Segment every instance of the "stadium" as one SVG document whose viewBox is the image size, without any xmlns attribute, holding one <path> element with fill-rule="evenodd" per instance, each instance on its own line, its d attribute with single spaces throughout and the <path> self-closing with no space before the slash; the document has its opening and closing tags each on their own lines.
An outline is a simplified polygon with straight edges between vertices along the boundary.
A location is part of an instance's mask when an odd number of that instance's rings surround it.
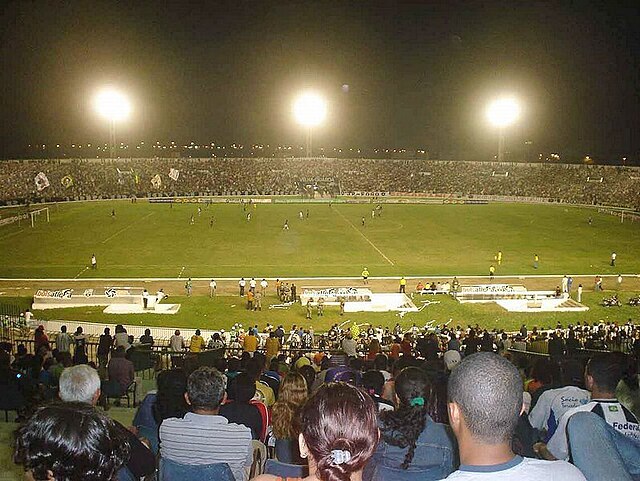
<svg viewBox="0 0 640 481">
<path fill-rule="evenodd" d="M 0 480 L 193 481 L 421 481 L 514 479 L 579 481 L 640 480 L 640 180 L 637 85 L 639 9 L 623 6 L 467 4 L 440 2 L 139 2 L 124 4 L 90 1 L 57 7 L 43 2 L 8 2 L 1 54 L 3 121 L 0 131 L 0 361 Z"/>
</svg>

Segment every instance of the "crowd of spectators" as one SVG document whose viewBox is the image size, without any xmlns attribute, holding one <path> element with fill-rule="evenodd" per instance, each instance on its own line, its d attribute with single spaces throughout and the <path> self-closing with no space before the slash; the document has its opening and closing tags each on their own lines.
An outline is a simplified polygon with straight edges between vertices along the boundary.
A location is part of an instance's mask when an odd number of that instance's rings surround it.
<svg viewBox="0 0 640 481">
<path fill-rule="evenodd" d="M 560 202 L 640 208 L 640 169 L 632 167 L 559 164 L 514 164 L 482 162 L 410 160 L 321 159 L 258 159 L 238 158 L 188 159 L 157 159 L 80 159 L 3 161 L 0 178 L 4 188 L 0 194 L 0 202 L 37 202 L 47 200 L 87 199 L 158 196 L 239 195 L 317 195 L 332 196 L 340 193 L 433 194 L 461 197 L 487 195 L 530 197 Z M 50 186 L 37 190 L 34 179 L 41 172 L 46 175 Z M 173 168 L 178 172 L 177 181 L 168 175 Z"/>
<path fill-rule="evenodd" d="M 171 365 L 156 364 L 158 389 L 145 395 L 129 430 L 101 415 L 110 382 L 124 392 L 134 380 L 133 354 L 156 343 L 149 331 L 136 341 L 119 325 L 114 339 L 106 330 L 102 342 L 109 349 L 96 366 L 88 358 L 85 345 L 64 330 L 54 336 L 36 328 L 37 353 L 28 355 L 24 346 L 5 344 L 0 352 L 0 382 L 2 390 L 25 400 L 18 421 L 26 421 L 19 430 L 15 459 L 38 479 L 61 479 L 84 468 L 91 479 L 140 479 L 153 473 L 160 458 L 161 479 L 178 479 L 181 465 L 199 468 L 225 462 L 236 481 L 247 481 L 254 458 L 255 441 L 264 443 L 278 462 L 307 467 L 310 480 L 376 480 L 501 479 L 632 480 L 640 476 L 640 395 L 638 369 L 640 330 L 630 322 L 624 325 L 604 324 L 559 327 L 549 333 L 523 326 L 518 333 L 491 332 L 475 327 L 434 326 L 404 330 L 398 325 L 391 329 L 333 326 L 329 333 L 315 334 L 307 328 L 297 328 L 286 334 L 280 325 L 266 336 L 255 328 L 216 338 L 229 352 L 209 359 L 189 349 Z M 631 353 L 590 351 L 577 356 L 580 343 L 597 339 L 609 344 L 620 338 L 633 340 Z M 68 455 L 67 435 L 83 447 L 74 451 L 83 462 L 63 467 L 34 451 L 51 449 L 54 457 Z M 534 362 L 510 348 L 526 343 L 547 342 L 549 353 Z M 91 445 L 95 441 L 111 461 L 98 470 L 91 462 Z M 308 349 L 287 350 L 294 338 L 307 334 L 314 336 Z M 71 355 L 72 348 L 84 352 L 84 356 Z M 61 419 L 69 425 L 66 431 L 60 428 Z M 262 480 L 278 479 L 263 474 Z"/>
</svg>

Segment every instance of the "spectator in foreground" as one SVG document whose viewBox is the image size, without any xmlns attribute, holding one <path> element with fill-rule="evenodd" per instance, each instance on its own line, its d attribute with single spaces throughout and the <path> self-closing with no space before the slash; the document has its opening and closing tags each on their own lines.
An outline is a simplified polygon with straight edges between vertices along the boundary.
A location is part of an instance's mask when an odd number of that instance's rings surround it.
<svg viewBox="0 0 640 481">
<path fill-rule="evenodd" d="M 29 479 L 40 480 L 71 480 L 88 479 L 98 481 L 110 481 L 115 479 L 117 471 L 124 465 L 129 456 L 129 443 L 114 421 L 87 404 L 81 403 L 63 403 L 41 407 L 17 432 L 14 462 L 23 465 Z"/>
<path fill-rule="evenodd" d="M 248 471 L 253 461 L 252 441 L 251 430 L 245 426 L 227 422 L 226 418 L 219 415 L 219 409 L 225 397 L 225 384 L 223 375 L 214 368 L 200 367 L 188 377 L 185 399 L 192 409 L 182 419 L 176 418 L 165 419 L 160 426 L 160 452 L 162 457 L 181 464 L 194 465 L 204 465 L 218 463 L 227 463 L 233 472 L 236 481 L 248 480 Z"/>
<path fill-rule="evenodd" d="M 395 386 L 399 404 L 397 410 L 381 412 L 380 420 L 381 441 L 365 473 L 370 472 L 372 477 L 364 479 L 384 480 L 407 476 L 423 481 L 438 480 L 450 474 L 457 466 L 456 444 L 452 431 L 448 426 L 434 422 L 428 413 L 431 387 L 427 375 L 422 369 L 415 367 L 407 367 L 400 372 L 396 379 Z"/>
<path fill-rule="evenodd" d="M 300 411 L 307 400 L 308 393 L 306 379 L 298 372 L 289 372 L 284 378 L 281 385 L 278 398 L 272 409 L 272 421 L 273 435 L 275 439 L 275 446 L 276 458 L 282 462 L 294 464 L 304 464 L 300 456 L 298 444 L 298 437 L 300 433 L 299 418 Z"/>
<path fill-rule="evenodd" d="M 233 381 L 229 383 L 228 396 L 231 399 L 220 407 L 220 415 L 225 417 L 229 422 L 243 425 L 251 429 L 253 439 L 259 440 L 264 429 L 262 416 L 258 407 L 250 402 L 254 397 L 256 392 L 255 382 L 247 373 L 240 373 Z"/>
<path fill-rule="evenodd" d="M 299 438 L 300 456 L 308 458 L 309 474 L 305 481 L 353 481 L 361 479 L 363 469 L 375 450 L 378 440 L 376 409 L 371 398 L 360 390 L 345 383 L 331 383 L 321 387 L 308 401 L 302 410 L 301 419 L 302 432 Z M 282 478 L 265 474 L 257 477 L 254 481 L 277 481 Z"/>
<path fill-rule="evenodd" d="M 573 481 L 585 481 L 585 477 L 575 466 L 563 461 L 553 462 L 521 457 L 514 454 L 511 447 L 514 434 L 523 405 L 523 384 L 517 369 L 504 358 L 494 353 L 480 353 L 467 356 L 451 374 L 448 385 L 449 393 L 449 402 L 448 407 L 450 423 L 458 442 L 461 465 L 459 469 L 445 479 L 450 480 L 482 480 Z"/>
<path fill-rule="evenodd" d="M 616 388 L 623 374 L 623 364 L 616 354 L 596 356 L 588 361 L 585 371 L 585 385 L 591 393 L 591 401 L 586 404 L 569 409 L 560 419 L 558 427 L 546 446 L 542 442 L 535 446 L 538 451 L 545 459 L 569 459 L 570 451 L 570 441 L 567 436 L 567 425 L 571 417 L 580 412 L 592 412 L 603 418 L 605 422 L 617 431 L 621 436 L 615 436 L 614 441 L 620 441 L 620 447 L 626 450 L 626 438 L 632 440 L 637 445 L 632 456 L 637 460 L 640 456 L 640 425 L 634 415 L 618 401 L 615 395 Z M 602 457 L 602 462 L 606 464 L 606 459 Z"/>
<path fill-rule="evenodd" d="M 68 403 L 80 403 L 86 405 L 95 406 L 101 394 L 100 387 L 100 379 L 96 370 L 87 365 L 77 365 L 64 370 L 59 380 L 59 396 L 62 401 Z M 121 432 L 130 445 L 130 456 L 125 460 L 126 468 L 131 472 L 126 474 L 137 479 L 155 472 L 155 458 L 151 451 L 130 431 L 118 422 L 114 421 L 117 429 Z"/>
</svg>

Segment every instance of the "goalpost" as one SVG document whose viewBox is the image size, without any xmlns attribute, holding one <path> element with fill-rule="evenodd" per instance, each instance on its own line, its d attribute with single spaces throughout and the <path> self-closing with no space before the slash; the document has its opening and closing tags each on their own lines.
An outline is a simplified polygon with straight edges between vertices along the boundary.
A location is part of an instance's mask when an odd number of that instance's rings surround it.
<svg viewBox="0 0 640 481">
<path fill-rule="evenodd" d="M 46 223 L 50 222 L 50 215 L 48 206 L 43 208 L 37 209 L 29 212 L 31 223 L 31 227 L 35 227 L 36 219 L 39 218 L 44 212 L 46 215 Z"/>
</svg>

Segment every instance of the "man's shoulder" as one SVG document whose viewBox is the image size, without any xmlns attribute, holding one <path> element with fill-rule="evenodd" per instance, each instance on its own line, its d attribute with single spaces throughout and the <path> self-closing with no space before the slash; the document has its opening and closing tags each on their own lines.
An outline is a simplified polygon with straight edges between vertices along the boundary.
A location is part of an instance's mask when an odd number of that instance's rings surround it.
<svg viewBox="0 0 640 481">
<path fill-rule="evenodd" d="M 481 480 L 501 481 L 503 480 L 532 481 L 586 481 L 584 475 L 573 465 L 565 461 L 549 461 L 530 458 L 522 458 L 521 462 L 507 469 L 496 470 L 486 469 L 487 467 L 478 470 L 470 469 L 457 470 L 446 478 L 447 481 L 464 480 L 464 481 Z"/>
</svg>

